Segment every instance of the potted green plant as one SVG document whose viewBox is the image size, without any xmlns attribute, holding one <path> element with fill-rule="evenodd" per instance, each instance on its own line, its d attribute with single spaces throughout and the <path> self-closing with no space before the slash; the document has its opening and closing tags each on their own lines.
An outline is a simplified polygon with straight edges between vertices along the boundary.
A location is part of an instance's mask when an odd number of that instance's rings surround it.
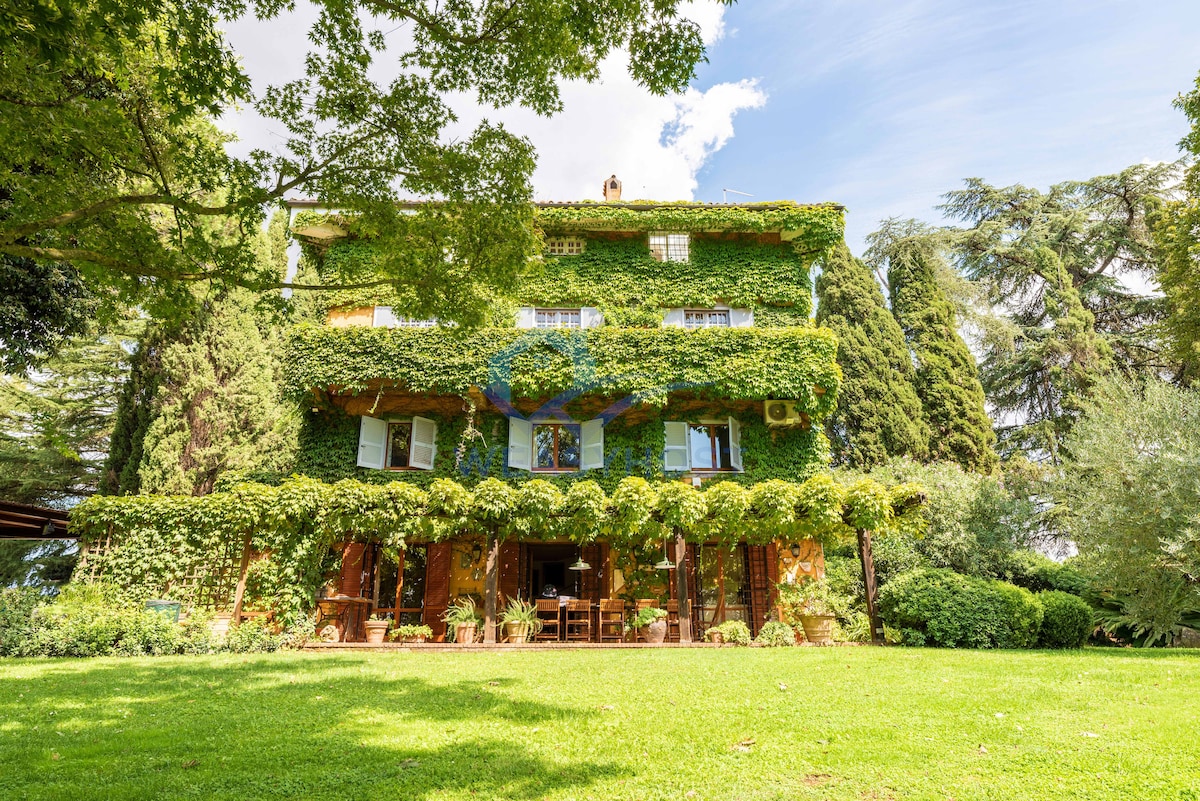
<svg viewBox="0 0 1200 801">
<path fill-rule="evenodd" d="M 476 605 L 473 599 L 469 597 L 461 597 L 449 608 L 442 618 L 449 628 L 454 631 L 454 642 L 463 645 L 474 645 L 477 630 L 481 624 L 481 619 L 476 610 Z"/>
<path fill-rule="evenodd" d="M 371 615 L 365 624 L 366 632 L 366 642 L 370 644 L 382 644 L 392 622 L 377 615 Z"/>
<path fill-rule="evenodd" d="M 506 636 L 509 642 L 515 644 L 522 644 L 541 631 L 542 625 L 534 605 L 519 598 L 511 598 L 500 616 L 500 622 L 504 627 Z"/>
<path fill-rule="evenodd" d="M 667 631 L 667 611 L 662 609 L 653 607 L 644 607 L 637 612 L 628 625 L 631 630 L 640 632 L 647 643 L 656 644 L 662 643 L 665 639 Z"/>
<path fill-rule="evenodd" d="M 713 643 L 723 643 L 740 646 L 748 646 L 751 641 L 751 633 L 746 623 L 740 620 L 729 620 L 716 626 L 710 627 L 706 633 L 706 637 Z"/>
<path fill-rule="evenodd" d="M 427 625 L 407 624 L 396 627 L 392 634 L 393 638 L 397 638 L 404 643 L 422 643 L 433 636 L 432 629 Z"/>
<path fill-rule="evenodd" d="M 835 608 L 832 594 L 825 579 L 808 579 L 796 584 L 782 585 L 780 589 L 780 605 L 793 620 L 797 619 L 803 628 L 806 639 L 816 645 L 827 645 L 832 643 L 833 622 L 835 618 Z"/>
</svg>

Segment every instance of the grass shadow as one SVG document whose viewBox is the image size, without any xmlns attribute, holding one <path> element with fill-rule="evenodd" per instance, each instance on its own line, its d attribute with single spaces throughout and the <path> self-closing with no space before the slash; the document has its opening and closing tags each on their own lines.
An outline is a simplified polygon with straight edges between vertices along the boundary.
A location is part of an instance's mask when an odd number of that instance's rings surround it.
<svg viewBox="0 0 1200 801">
<path fill-rule="evenodd" d="M 0 797 L 39 799 L 78 798 L 349 798 L 362 799 L 489 798 L 534 799 L 617 775 L 617 764 L 596 759 L 563 761 L 555 756 L 553 745 L 536 740 L 536 730 L 584 722 L 594 712 L 531 700 L 518 678 L 440 681 L 435 677 L 391 674 L 362 658 L 280 660 L 270 657 L 24 663 L 26 678 L 0 673 Z"/>
</svg>

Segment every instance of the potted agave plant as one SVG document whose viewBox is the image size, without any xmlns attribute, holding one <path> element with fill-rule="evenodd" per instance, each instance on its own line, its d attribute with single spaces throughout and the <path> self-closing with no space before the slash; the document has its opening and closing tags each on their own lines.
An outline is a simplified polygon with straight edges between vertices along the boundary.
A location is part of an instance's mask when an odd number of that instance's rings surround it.
<svg viewBox="0 0 1200 801">
<path fill-rule="evenodd" d="M 638 611 L 629 624 L 630 629 L 640 632 L 647 643 L 656 644 L 661 644 L 665 639 L 667 631 L 667 611 L 659 608 L 651 607 L 644 607 Z"/>
<path fill-rule="evenodd" d="M 535 605 L 517 598 L 512 598 L 500 615 L 500 622 L 504 627 L 507 640 L 514 644 L 522 644 L 542 630 L 542 623 L 538 617 Z"/>
<path fill-rule="evenodd" d="M 458 599 L 447 611 L 443 616 L 443 620 L 454 633 L 454 642 L 463 645 L 471 645 L 475 643 L 476 633 L 481 623 L 474 600 L 468 597 Z"/>
<path fill-rule="evenodd" d="M 377 615 L 371 615 L 365 624 L 366 634 L 366 642 L 370 644 L 382 644 L 392 622 Z"/>
</svg>

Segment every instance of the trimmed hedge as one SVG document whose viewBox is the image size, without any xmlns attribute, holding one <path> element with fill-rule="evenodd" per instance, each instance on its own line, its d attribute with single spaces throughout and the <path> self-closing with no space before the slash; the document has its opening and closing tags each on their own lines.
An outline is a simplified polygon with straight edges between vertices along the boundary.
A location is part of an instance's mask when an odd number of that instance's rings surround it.
<svg viewBox="0 0 1200 801">
<path fill-rule="evenodd" d="M 1081 648 L 1094 630 L 1094 614 L 1090 605 L 1080 597 L 1061 591 L 1049 590 L 1038 593 L 1037 597 L 1043 608 L 1044 612 L 1038 640 L 1038 646 L 1049 648 Z"/>
<path fill-rule="evenodd" d="M 904 644 L 949 647 L 990 648 L 1029 648 L 1037 642 L 1043 618 L 1043 609 L 1037 598 L 1027 590 L 1004 582 L 974 578 L 943 569 L 921 569 L 900 575 L 882 588 L 880 594 L 880 610 L 885 623 L 901 631 Z"/>
</svg>

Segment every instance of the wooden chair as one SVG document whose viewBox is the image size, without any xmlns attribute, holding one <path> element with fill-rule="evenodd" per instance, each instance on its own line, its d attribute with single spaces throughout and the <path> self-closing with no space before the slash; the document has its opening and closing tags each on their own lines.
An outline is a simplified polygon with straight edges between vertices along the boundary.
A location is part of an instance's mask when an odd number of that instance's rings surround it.
<svg viewBox="0 0 1200 801">
<path fill-rule="evenodd" d="M 598 626 L 598 638 L 600 642 L 611 640 L 619 642 L 624 641 L 625 611 L 625 605 L 622 599 L 602 599 L 599 603 Z"/>
<path fill-rule="evenodd" d="M 666 604 L 667 614 L 667 635 L 666 640 L 669 642 L 680 642 L 679 604 L 678 600 L 668 600 Z"/>
<path fill-rule="evenodd" d="M 560 603 L 558 599 L 535 599 L 537 617 L 543 624 L 535 639 L 542 641 L 557 641 L 561 639 L 560 611 Z"/>
<path fill-rule="evenodd" d="M 566 640 L 571 641 L 590 641 L 592 632 L 591 603 L 586 600 L 573 599 L 568 601 L 566 605 Z"/>
</svg>

